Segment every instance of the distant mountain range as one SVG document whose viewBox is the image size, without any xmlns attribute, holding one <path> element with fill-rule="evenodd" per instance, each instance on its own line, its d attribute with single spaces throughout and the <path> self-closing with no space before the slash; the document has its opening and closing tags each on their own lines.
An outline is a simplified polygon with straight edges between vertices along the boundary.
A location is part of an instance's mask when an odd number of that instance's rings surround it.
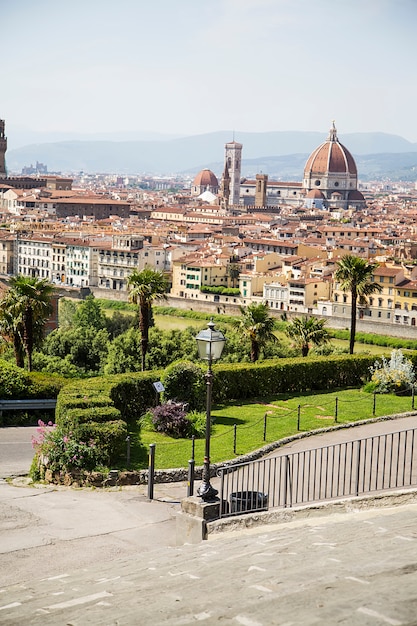
<svg viewBox="0 0 417 626">
<path fill-rule="evenodd" d="M 211 168 L 220 178 L 223 168 L 224 144 L 234 138 L 230 131 L 220 131 L 206 134 L 181 137 L 166 136 L 153 133 L 132 133 L 128 141 L 123 138 L 128 133 L 108 134 L 103 139 L 77 139 L 44 143 L 35 143 L 8 150 L 6 154 L 7 169 L 11 173 L 19 173 L 23 167 L 40 162 L 47 165 L 49 171 L 59 171 L 63 173 L 73 173 L 82 171 L 90 173 L 112 173 L 124 175 L 144 174 L 167 175 L 178 173 L 191 175 L 206 167 Z M 305 163 L 310 153 L 327 138 L 327 133 L 294 131 L 259 133 L 235 132 L 235 139 L 243 144 L 242 176 L 252 176 L 260 172 L 281 180 L 301 180 Z M 396 135 L 381 133 L 351 133 L 339 137 L 340 141 L 348 148 L 356 160 L 359 176 L 361 180 L 388 178 L 394 180 L 417 180 L 417 144 Z M 9 147 L 12 139 L 9 135 Z"/>
</svg>

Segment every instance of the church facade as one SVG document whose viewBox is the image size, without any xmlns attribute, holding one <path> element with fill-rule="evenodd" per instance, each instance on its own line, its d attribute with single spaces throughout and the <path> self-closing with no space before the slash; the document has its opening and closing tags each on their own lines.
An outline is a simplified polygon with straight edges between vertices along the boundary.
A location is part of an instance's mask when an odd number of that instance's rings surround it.
<svg viewBox="0 0 417 626">
<path fill-rule="evenodd" d="M 359 209 L 365 206 L 364 196 L 357 190 L 358 178 L 355 160 L 347 148 L 338 140 L 336 128 L 334 122 L 326 140 L 313 151 L 307 160 L 304 169 L 303 182 L 295 182 L 269 181 L 266 174 L 258 174 L 255 180 L 240 179 L 239 192 L 237 194 L 236 177 L 240 175 L 242 144 L 232 142 L 225 145 L 225 166 L 222 179 L 221 190 L 225 189 L 229 191 L 227 201 L 229 207 L 240 205 L 245 207 L 264 208 L 271 208 L 286 205 L 311 208 L 324 209 L 336 208 L 341 209 L 355 208 Z"/>
</svg>

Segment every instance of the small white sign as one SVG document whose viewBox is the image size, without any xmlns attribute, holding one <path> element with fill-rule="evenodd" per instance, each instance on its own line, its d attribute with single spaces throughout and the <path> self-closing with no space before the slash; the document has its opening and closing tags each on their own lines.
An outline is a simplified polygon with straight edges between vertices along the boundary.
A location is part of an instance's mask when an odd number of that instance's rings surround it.
<svg viewBox="0 0 417 626">
<path fill-rule="evenodd" d="M 160 393 L 164 391 L 165 389 L 163 383 L 159 381 L 153 383 L 153 386 L 156 392 Z"/>
</svg>

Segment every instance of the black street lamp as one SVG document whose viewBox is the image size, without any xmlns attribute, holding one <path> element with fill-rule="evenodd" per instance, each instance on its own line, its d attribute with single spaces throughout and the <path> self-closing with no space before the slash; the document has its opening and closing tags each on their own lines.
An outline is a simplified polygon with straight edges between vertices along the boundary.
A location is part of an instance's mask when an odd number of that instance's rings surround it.
<svg viewBox="0 0 417 626">
<path fill-rule="evenodd" d="M 212 362 L 220 358 L 226 341 L 226 339 L 221 331 L 216 330 L 212 320 L 207 324 L 208 328 L 200 331 L 196 337 L 199 355 L 200 358 L 208 362 L 208 370 L 206 374 L 207 395 L 206 400 L 206 422 L 205 445 L 205 453 L 202 477 L 202 483 L 197 492 L 200 497 L 205 501 L 213 500 L 219 492 L 210 485 L 210 444 L 211 422 L 211 404 L 213 373 L 212 370 Z"/>
</svg>

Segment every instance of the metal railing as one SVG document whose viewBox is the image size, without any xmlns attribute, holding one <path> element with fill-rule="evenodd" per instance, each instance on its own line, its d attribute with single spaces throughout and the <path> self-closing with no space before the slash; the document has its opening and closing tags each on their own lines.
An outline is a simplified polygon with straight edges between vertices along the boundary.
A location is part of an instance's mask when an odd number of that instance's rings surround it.
<svg viewBox="0 0 417 626">
<path fill-rule="evenodd" d="M 218 471 L 220 482 L 219 496 L 222 503 L 220 517 L 239 514 L 243 512 L 266 510 L 267 508 L 286 507 L 356 496 L 398 488 L 417 486 L 417 448 L 415 444 L 417 429 L 411 429 L 287 454 L 283 448 L 275 455 L 256 461 L 222 467 Z"/>
<path fill-rule="evenodd" d="M 0 399 L 0 415 L 2 411 L 21 410 L 37 410 L 54 409 L 56 408 L 57 400 L 56 398 L 50 398 L 46 399 L 16 399 L 8 400 Z"/>
</svg>

